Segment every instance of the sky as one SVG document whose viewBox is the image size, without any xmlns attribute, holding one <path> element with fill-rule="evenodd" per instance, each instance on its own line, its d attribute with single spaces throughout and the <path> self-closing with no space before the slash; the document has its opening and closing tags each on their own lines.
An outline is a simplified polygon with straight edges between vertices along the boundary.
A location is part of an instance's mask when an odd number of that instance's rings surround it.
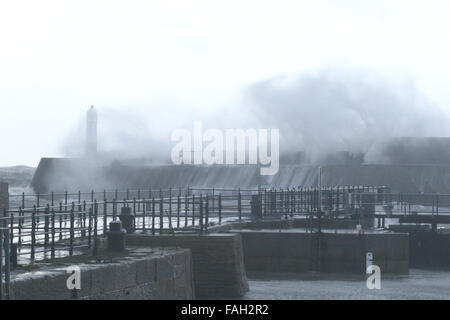
<svg viewBox="0 0 450 320">
<path fill-rule="evenodd" d="M 202 117 L 216 118 L 221 114 L 226 119 L 252 116 L 243 109 L 246 91 L 257 83 L 276 77 L 319 73 L 325 70 L 338 70 L 345 75 L 347 70 L 367 72 L 389 80 L 410 83 L 446 115 L 450 116 L 450 41 L 448 36 L 450 1 L 381 0 L 257 1 L 197 1 L 133 1 L 82 1 L 8 1 L 0 0 L 0 166 L 21 165 L 36 166 L 42 156 L 64 156 L 71 153 L 73 135 L 83 135 L 81 124 L 90 105 L 94 105 L 98 110 L 114 110 L 112 118 L 120 129 L 124 124 L 137 127 L 131 119 L 138 119 L 142 129 L 139 134 L 156 140 L 167 138 L 166 126 L 175 127 Z"/>
</svg>

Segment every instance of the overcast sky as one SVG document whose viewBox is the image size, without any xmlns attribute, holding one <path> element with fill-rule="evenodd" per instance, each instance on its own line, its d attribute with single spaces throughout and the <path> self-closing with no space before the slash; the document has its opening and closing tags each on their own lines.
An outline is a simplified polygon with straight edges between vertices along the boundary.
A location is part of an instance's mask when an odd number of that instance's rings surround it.
<svg viewBox="0 0 450 320">
<path fill-rule="evenodd" d="M 146 120 L 152 128 L 168 121 L 177 111 L 196 115 L 222 109 L 237 110 L 243 91 L 254 83 L 280 75 L 292 75 L 329 69 L 371 70 L 391 79 L 406 78 L 450 116 L 450 46 L 448 33 L 450 29 L 450 1 L 376 0 L 279 1 L 212 0 L 200 1 L 131 1 L 79 1 L 0 1 L 0 166 L 22 164 L 36 166 L 41 156 L 62 156 L 65 150 L 61 146 L 80 121 L 91 103 L 98 108 L 115 108 L 123 112 L 133 109 L 147 115 Z"/>
</svg>

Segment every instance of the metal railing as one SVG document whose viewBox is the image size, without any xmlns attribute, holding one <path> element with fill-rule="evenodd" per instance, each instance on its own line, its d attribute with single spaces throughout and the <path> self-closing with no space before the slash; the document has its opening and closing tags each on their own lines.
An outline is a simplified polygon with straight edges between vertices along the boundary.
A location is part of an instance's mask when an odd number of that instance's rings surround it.
<svg viewBox="0 0 450 320">
<path fill-rule="evenodd" d="M 22 263 L 71 255 L 81 250 L 92 247 L 94 241 L 98 236 L 106 234 L 110 222 L 119 219 L 125 207 L 133 214 L 134 229 L 149 234 L 207 233 L 211 226 L 221 224 L 226 221 L 240 221 L 253 217 L 262 219 L 301 216 L 313 217 L 318 213 L 336 218 L 346 218 L 355 215 L 373 217 L 423 214 L 438 215 L 450 214 L 450 195 L 401 194 L 391 193 L 388 187 L 380 186 L 334 186 L 336 187 L 310 188 L 297 187 L 281 189 L 216 189 L 196 188 L 176 189 L 108 191 L 81 193 L 53 193 L 30 196 L 24 195 L 10 196 L 10 199 L 19 197 L 21 205 L 17 207 L 11 206 L 0 218 L 0 225 L 8 231 L 9 244 Z"/>
</svg>

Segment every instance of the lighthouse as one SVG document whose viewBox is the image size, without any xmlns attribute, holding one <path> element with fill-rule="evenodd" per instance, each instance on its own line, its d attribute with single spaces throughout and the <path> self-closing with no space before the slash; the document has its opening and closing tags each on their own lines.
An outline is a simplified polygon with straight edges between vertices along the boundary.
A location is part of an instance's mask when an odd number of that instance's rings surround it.
<svg viewBox="0 0 450 320">
<path fill-rule="evenodd" d="M 85 155 L 90 158 L 95 157 L 97 153 L 97 113 L 93 106 L 91 106 L 89 110 L 87 112 L 86 135 L 86 146 Z"/>
</svg>

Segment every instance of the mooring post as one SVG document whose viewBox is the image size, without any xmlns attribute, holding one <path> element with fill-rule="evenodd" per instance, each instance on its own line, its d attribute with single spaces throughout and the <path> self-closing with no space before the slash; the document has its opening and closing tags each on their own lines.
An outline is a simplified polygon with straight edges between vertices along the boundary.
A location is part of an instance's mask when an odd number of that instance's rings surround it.
<svg viewBox="0 0 450 320">
<path fill-rule="evenodd" d="M 109 225 L 109 230 L 107 233 L 108 250 L 114 251 L 121 252 L 125 250 L 125 238 L 126 232 L 123 228 L 122 230 L 122 225 L 121 221 L 112 221 Z"/>
<path fill-rule="evenodd" d="M 131 212 L 131 208 L 129 207 L 122 207 L 121 209 L 120 220 L 122 223 L 123 228 L 125 229 L 128 234 L 130 234 L 134 232 L 135 228 L 134 218 L 135 218 L 133 213 Z"/>
</svg>

